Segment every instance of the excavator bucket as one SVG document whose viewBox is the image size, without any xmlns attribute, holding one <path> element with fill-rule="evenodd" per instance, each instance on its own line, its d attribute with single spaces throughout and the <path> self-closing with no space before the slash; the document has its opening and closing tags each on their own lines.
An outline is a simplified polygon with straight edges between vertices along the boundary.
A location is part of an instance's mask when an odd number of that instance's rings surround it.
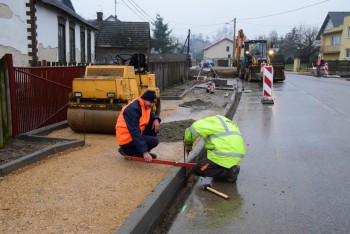
<svg viewBox="0 0 350 234">
<path fill-rule="evenodd" d="M 282 64 L 272 64 L 273 70 L 273 81 L 275 82 L 280 81 L 284 81 L 285 79 L 284 65 Z M 248 72 L 246 75 L 245 79 L 250 82 L 251 81 L 257 81 L 261 78 L 260 71 L 260 66 L 255 65 L 251 65 Z"/>
<path fill-rule="evenodd" d="M 276 81 L 284 81 L 286 77 L 285 76 L 284 68 L 284 64 L 272 64 L 273 68 L 273 80 Z"/>
</svg>

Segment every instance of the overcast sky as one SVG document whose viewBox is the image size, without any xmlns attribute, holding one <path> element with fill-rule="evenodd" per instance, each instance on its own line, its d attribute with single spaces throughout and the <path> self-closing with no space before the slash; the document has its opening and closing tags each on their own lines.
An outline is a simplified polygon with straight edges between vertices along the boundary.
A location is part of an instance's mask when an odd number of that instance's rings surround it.
<svg viewBox="0 0 350 234">
<path fill-rule="evenodd" d="M 257 0 L 244 0 L 240 1 L 236 0 L 177 0 L 173 1 L 169 0 L 96 0 L 92 1 L 80 0 L 71 0 L 77 13 L 86 19 L 95 19 L 97 11 L 102 11 L 105 18 L 110 15 L 117 15 L 118 19 L 122 21 L 144 22 L 146 21 L 151 22 L 156 19 L 156 14 L 159 14 L 173 31 L 172 35 L 179 37 L 186 37 L 190 28 L 192 34 L 202 34 L 204 39 L 209 35 L 209 39 L 225 26 L 233 29 L 233 19 L 236 18 L 236 33 L 241 27 L 250 40 L 262 35 L 268 36 L 271 31 L 275 30 L 279 36 L 283 36 L 290 31 L 295 26 L 317 27 L 320 28 L 326 16 L 329 11 L 350 11 L 350 0 L 267 0 L 263 1 Z"/>
</svg>

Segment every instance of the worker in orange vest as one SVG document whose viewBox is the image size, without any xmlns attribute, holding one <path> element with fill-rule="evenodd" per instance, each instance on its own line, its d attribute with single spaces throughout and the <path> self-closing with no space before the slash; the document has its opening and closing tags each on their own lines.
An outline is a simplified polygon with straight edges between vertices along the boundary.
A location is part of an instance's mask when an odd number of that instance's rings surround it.
<svg viewBox="0 0 350 234">
<path fill-rule="evenodd" d="M 157 157 L 157 155 L 149 152 L 159 144 L 159 140 L 155 137 L 159 131 L 161 119 L 152 112 L 152 108 L 155 104 L 157 100 L 156 93 L 150 90 L 148 90 L 123 108 L 117 120 L 116 127 L 116 136 L 119 147 L 119 153 L 124 156 L 132 156 L 143 157 L 146 162 L 150 162 Z"/>
<path fill-rule="evenodd" d="M 317 77 L 321 77 L 321 66 L 325 65 L 324 64 L 324 59 L 322 55 L 319 55 L 318 58 L 316 65 L 316 71 Z"/>
</svg>

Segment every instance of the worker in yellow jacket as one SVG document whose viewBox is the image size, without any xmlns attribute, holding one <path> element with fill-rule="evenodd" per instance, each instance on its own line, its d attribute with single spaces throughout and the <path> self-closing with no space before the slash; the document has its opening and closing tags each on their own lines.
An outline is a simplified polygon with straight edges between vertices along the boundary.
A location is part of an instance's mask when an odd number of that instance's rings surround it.
<svg viewBox="0 0 350 234">
<path fill-rule="evenodd" d="M 207 156 L 199 162 L 194 169 L 194 173 L 199 176 L 206 177 L 212 177 L 216 179 L 222 179 L 234 183 L 236 182 L 240 169 L 239 165 L 238 165 L 246 153 L 245 144 L 238 127 L 232 120 L 220 115 L 211 116 L 194 122 L 190 127 L 185 130 L 184 142 L 187 153 L 192 150 L 192 146 L 198 137 L 202 137 L 205 142 L 205 147 L 207 150 Z"/>
</svg>

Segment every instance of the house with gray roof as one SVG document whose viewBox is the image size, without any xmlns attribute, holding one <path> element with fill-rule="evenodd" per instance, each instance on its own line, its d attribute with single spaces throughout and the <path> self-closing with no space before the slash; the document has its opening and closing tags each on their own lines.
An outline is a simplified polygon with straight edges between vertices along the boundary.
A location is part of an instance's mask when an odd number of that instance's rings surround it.
<svg viewBox="0 0 350 234">
<path fill-rule="evenodd" d="M 326 61 L 329 60 L 339 60 L 341 61 L 346 60 L 350 61 L 350 12 L 328 12 L 328 13 L 323 23 L 317 36 L 317 39 L 320 40 L 320 51 L 323 55 Z"/>
<path fill-rule="evenodd" d="M 123 22 L 112 16 L 107 17 L 107 19 L 103 20 L 103 12 L 97 12 L 97 19 L 88 21 L 98 29 L 95 40 L 96 40 L 95 50 L 96 56 L 96 63 L 101 64 L 111 63 L 113 58 L 118 54 L 125 54 L 142 53 L 147 54 L 149 50 L 150 46 L 151 37 L 150 36 L 150 24 L 147 22 Z"/>
<path fill-rule="evenodd" d="M 76 13 L 71 0 L 23 0 L 19 1 L 7 0 L 0 0 L 0 22 L 1 26 L 0 35 L 0 57 L 7 53 L 12 53 L 15 66 L 33 66 L 44 65 L 48 63 L 52 65 L 61 65 L 85 63 L 95 63 L 95 32 L 98 29 Z"/>
</svg>

